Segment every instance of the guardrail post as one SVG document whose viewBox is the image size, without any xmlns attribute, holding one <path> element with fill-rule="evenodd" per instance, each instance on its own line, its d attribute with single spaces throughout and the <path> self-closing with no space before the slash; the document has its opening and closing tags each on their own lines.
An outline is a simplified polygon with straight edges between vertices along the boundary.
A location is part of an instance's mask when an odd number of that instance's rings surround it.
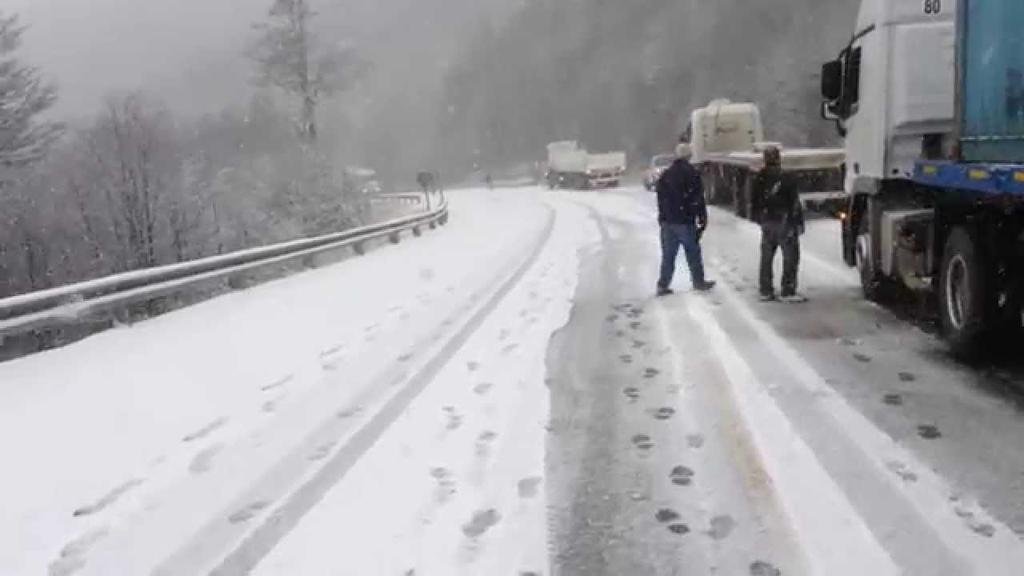
<svg viewBox="0 0 1024 576">
<path fill-rule="evenodd" d="M 422 236 L 422 231 L 420 227 L 415 225 L 412 229 L 413 234 L 416 238 Z"/>
<path fill-rule="evenodd" d="M 401 239 L 400 237 L 400 233 L 398 232 L 392 232 L 388 237 L 390 242 L 393 244 L 399 244 Z"/>
<path fill-rule="evenodd" d="M 364 242 L 359 241 L 352 245 L 353 250 L 357 255 L 362 256 L 366 254 L 366 250 Z"/>
</svg>

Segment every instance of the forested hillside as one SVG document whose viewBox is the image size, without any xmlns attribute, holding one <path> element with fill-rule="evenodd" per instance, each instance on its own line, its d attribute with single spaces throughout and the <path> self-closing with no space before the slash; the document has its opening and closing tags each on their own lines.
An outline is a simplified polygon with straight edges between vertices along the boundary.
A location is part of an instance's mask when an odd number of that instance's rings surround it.
<svg viewBox="0 0 1024 576">
<path fill-rule="evenodd" d="M 859 0 L 629 0 L 529 0 L 503 27 L 478 30 L 463 59 L 446 76 L 440 129 L 446 165 L 464 170 L 474 164 L 493 168 L 541 157 L 545 142 L 576 137 L 594 149 L 626 148 L 635 159 L 670 147 L 683 127 L 689 110 L 717 97 L 760 102 L 769 138 L 793 145 L 818 145 L 836 142 L 833 128 L 818 117 L 819 64 L 836 54 L 852 31 Z"/>
</svg>

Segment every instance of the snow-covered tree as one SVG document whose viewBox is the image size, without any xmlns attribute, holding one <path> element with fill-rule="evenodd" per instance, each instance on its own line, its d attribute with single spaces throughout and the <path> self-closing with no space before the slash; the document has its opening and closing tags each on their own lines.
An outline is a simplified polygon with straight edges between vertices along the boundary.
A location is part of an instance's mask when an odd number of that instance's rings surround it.
<svg viewBox="0 0 1024 576">
<path fill-rule="evenodd" d="M 57 92 L 55 87 L 43 81 L 37 69 L 20 62 L 14 55 L 21 46 L 24 29 L 16 15 L 6 16 L 0 11 L 0 167 L 10 168 L 24 166 L 40 159 L 63 130 L 59 124 L 40 120 L 39 116 L 56 102 Z"/>
<path fill-rule="evenodd" d="M 318 133 L 316 116 L 317 108 L 322 99 L 331 97 L 352 87 L 365 68 L 353 48 L 345 45 L 324 46 L 319 44 L 310 24 L 316 15 L 305 0 L 274 0 L 268 14 L 268 21 L 255 26 L 260 35 L 252 50 L 252 56 L 257 66 L 257 80 L 260 85 L 277 87 L 295 98 L 299 104 L 298 133 L 305 143 L 315 143 Z"/>
</svg>

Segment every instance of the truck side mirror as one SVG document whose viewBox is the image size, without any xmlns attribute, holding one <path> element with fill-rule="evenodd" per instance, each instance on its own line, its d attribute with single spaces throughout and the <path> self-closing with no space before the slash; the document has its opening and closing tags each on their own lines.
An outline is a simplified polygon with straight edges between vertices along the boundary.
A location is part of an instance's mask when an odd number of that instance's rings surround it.
<svg viewBox="0 0 1024 576">
<path fill-rule="evenodd" d="M 833 60 L 822 65 L 821 80 L 821 95 L 826 101 L 833 102 L 839 100 L 842 94 L 843 65 L 841 60 Z"/>
</svg>

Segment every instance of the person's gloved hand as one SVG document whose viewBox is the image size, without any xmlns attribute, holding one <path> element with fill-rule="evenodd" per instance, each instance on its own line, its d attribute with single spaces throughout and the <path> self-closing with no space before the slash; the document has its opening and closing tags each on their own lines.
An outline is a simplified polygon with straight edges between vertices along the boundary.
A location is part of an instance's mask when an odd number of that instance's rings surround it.
<svg viewBox="0 0 1024 576">
<path fill-rule="evenodd" d="M 701 240 L 707 228 L 708 224 L 706 220 L 702 220 L 697 222 L 697 235 L 698 241 Z"/>
</svg>

